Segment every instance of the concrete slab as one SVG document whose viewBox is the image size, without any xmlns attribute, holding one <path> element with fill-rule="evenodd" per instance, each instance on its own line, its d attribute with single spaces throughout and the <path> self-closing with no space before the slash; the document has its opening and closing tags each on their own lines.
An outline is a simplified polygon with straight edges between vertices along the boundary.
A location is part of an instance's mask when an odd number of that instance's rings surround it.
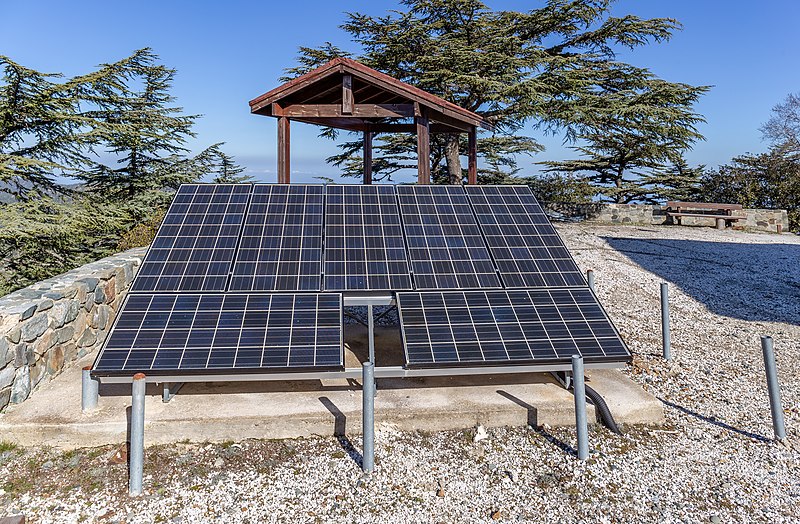
<svg viewBox="0 0 800 524">
<path fill-rule="evenodd" d="M 160 387 L 149 385 L 145 411 L 145 438 L 147 444 L 164 444 L 187 440 L 194 442 L 301 437 L 315 435 L 361 433 L 361 391 L 357 381 L 284 381 L 249 383 L 187 383 L 169 404 L 162 403 Z M 389 423 L 402 430 L 446 430 L 472 427 L 479 423 L 489 427 L 526 424 L 558 426 L 574 424 L 574 398 L 548 374 L 516 374 L 475 377 L 448 377 L 417 379 L 383 379 L 378 381 L 378 395 L 375 403 L 377 423 Z M 98 411 L 90 414 L 81 414 L 81 366 L 91 364 L 91 357 L 64 372 L 39 390 L 28 400 L 0 415 L 0 435 L 21 445 L 47 445 L 66 449 L 121 443 L 126 440 L 130 394 L 130 385 L 102 385 Z M 618 371 L 600 370 L 589 372 L 589 383 L 604 396 L 618 423 L 657 424 L 663 422 L 662 404 Z M 377 365 L 397 365 L 404 362 L 398 329 L 380 326 L 376 331 Z M 357 366 L 367 353 L 366 329 L 358 325 L 347 325 L 347 366 Z M 587 414 L 590 421 L 595 420 L 594 406 L 589 405 Z"/>
</svg>

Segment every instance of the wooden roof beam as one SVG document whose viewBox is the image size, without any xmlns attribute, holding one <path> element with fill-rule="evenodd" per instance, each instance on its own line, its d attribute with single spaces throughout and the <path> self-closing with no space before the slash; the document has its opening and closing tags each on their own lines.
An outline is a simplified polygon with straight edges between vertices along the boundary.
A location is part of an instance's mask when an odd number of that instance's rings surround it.
<svg viewBox="0 0 800 524">
<path fill-rule="evenodd" d="M 351 117 L 364 118 L 406 118 L 415 116 L 413 104 L 352 104 L 352 111 L 346 113 L 344 104 L 294 104 L 283 108 L 277 104 L 272 104 L 272 116 L 296 118 L 308 117 L 317 118 L 347 118 Z"/>
</svg>

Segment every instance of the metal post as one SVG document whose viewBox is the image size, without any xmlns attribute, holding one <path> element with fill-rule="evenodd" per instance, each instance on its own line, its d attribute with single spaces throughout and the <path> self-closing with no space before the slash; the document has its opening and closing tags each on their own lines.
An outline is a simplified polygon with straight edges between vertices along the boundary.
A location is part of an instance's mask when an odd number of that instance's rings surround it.
<svg viewBox="0 0 800 524">
<path fill-rule="evenodd" d="M 670 328 L 669 312 L 668 291 L 668 283 L 661 283 L 660 289 L 661 295 L 661 307 L 662 329 L 662 336 L 663 358 L 668 361 L 671 360 L 671 351 Z"/>
<path fill-rule="evenodd" d="M 363 438 L 362 470 L 367 473 L 371 473 L 374 468 L 374 400 L 375 396 L 374 365 L 372 362 L 364 362 L 362 369 L 362 418 L 363 428 L 362 432 Z"/>
<path fill-rule="evenodd" d="M 584 376 L 584 368 L 583 357 L 576 355 L 572 355 L 572 372 L 573 388 L 576 417 L 577 443 L 577 455 L 580 460 L 586 460 L 589 454 L 588 441 L 588 428 L 587 421 Z"/>
<path fill-rule="evenodd" d="M 369 349 L 369 362 L 375 365 L 375 358 L 374 335 L 374 322 L 373 307 L 371 304 L 367 306 L 368 310 L 368 327 Z"/>
<path fill-rule="evenodd" d="M 87 366 L 82 369 L 82 412 L 87 412 L 96 409 L 98 404 L 99 390 L 99 382 L 91 376 L 91 366 Z"/>
<path fill-rule="evenodd" d="M 595 290 L 595 285 L 594 274 L 593 270 L 589 269 L 588 271 L 587 269 L 587 276 L 588 286 L 594 294 Z"/>
<path fill-rule="evenodd" d="M 142 490 L 144 448 L 144 418 L 146 381 L 144 373 L 138 373 L 133 377 L 132 392 L 132 402 L 130 428 L 129 483 L 129 495 L 140 495 Z"/>
<path fill-rule="evenodd" d="M 762 336 L 761 341 L 769 394 L 774 433 L 776 438 L 781 440 L 786 438 L 786 432 L 779 386 L 772 338 L 769 336 Z"/>
</svg>

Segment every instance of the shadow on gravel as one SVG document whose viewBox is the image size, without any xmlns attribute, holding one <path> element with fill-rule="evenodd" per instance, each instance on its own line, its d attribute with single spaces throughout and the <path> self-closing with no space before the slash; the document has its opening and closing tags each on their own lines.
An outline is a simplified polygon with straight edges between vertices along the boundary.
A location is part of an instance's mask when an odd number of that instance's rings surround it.
<svg viewBox="0 0 800 524">
<path fill-rule="evenodd" d="M 363 463 L 363 457 L 354 446 L 350 440 L 346 435 L 346 415 L 327 397 L 322 396 L 318 399 L 323 405 L 334 417 L 334 430 L 333 434 L 341 447 L 356 464 L 361 468 Z"/>
<path fill-rule="evenodd" d="M 772 440 L 762 435 L 737 428 L 728 424 L 707 416 L 700 414 L 685 407 L 674 403 L 659 397 L 658 398 L 662 403 L 683 413 L 731 432 L 762 442 L 771 442 Z"/>
<path fill-rule="evenodd" d="M 543 438 L 551 444 L 557 447 L 566 453 L 573 456 L 577 457 L 577 450 L 571 446 L 545 430 L 545 429 L 538 427 L 537 416 L 537 411 L 536 407 L 508 392 L 503 390 L 495 390 L 498 394 L 505 398 L 526 409 L 528 413 L 527 419 L 530 426 Z"/>
<path fill-rule="evenodd" d="M 781 238 L 776 235 L 774 244 L 755 244 L 666 239 L 646 239 L 603 237 L 609 246 L 623 254 L 642 268 L 672 283 L 719 315 L 750 321 L 782 322 L 800 325 L 800 262 L 800 244 L 781 243 Z"/>
</svg>

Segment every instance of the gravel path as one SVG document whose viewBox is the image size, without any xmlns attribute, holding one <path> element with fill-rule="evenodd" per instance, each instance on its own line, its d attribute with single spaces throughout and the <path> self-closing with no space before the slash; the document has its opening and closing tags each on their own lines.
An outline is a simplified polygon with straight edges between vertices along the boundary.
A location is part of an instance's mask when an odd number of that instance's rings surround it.
<svg viewBox="0 0 800 524">
<path fill-rule="evenodd" d="M 256 441 L 202 445 L 183 443 L 146 449 L 145 496 L 135 499 L 127 497 L 125 464 L 113 464 L 114 448 L 97 448 L 65 453 L 47 449 L 16 449 L 0 452 L 0 516 L 24 512 L 32 522 L 449 522 L 800 522 L 800 258 L 800 238 L 681 227 L 602 227 L 571 224 L 558 227 L 582 269 L 595 269 L 597 293 L 636 356 L 626 373 L 666 403 L 667 426 L 659 428 L 626 428 L 622 438 L 599 428 L 591 432 L 592 457 L 582 464 L 571 455 L 575 432 L 568 428 L 490 428 L 488 439 L 473 443 L 474 430 L 428 434 L 399 432 L 381 425 L 377 438 L 377 473 L 365 479 L 358 468 L 360 441 L 326 437 L 287 441 Z M 789 438 L 784 444 L 773 443 L 759 339 L 764 333 L 774 336 Z M 659 282 L 671 281 L 673 363 L 660 360 Z"/>
</svg>

